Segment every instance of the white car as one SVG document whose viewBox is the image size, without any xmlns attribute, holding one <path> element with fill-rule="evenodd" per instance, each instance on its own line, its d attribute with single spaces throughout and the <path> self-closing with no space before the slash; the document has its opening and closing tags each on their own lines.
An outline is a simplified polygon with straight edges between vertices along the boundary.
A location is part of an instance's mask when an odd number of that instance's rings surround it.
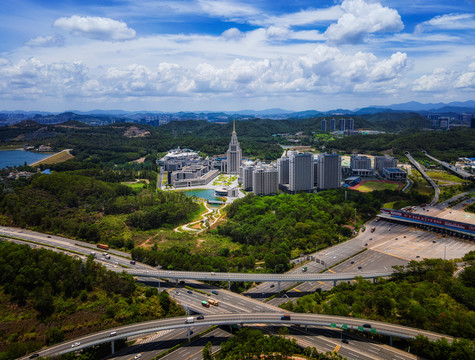
<svg viewBox="0 0 475 360">
<path fill-rule="evenodd" d="M 135 358 L 136 359 L 138 359 L 143 355 L 140 353 L 136 355 Z"/>
<path fill-rule="evenodd" d="M 80 345 L 80 342 L 77 342 L 71 345 L 72 349 L 74 347 L 76 347 Z"/>
</svg>

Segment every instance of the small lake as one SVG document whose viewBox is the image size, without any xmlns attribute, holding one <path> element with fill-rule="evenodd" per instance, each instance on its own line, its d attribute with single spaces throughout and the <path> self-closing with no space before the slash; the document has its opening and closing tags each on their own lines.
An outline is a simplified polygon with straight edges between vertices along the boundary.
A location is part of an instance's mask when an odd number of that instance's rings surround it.
<svg viewBox="0 0 475 360">
<path fill-rule="evenodd" d="M 195 196 L 202 199 L 206 200 L 217 201 L 221 201 L 221 199 L 217 198 L 214 194 L 214 189 L 196 189 L 192 190 L 187 190 L 181 191 L 184 193 L 189 196 Z"/>
<path fill-rule="evenodd" d="M 35 153 L 27 151 L 17 150 L 6 150 L 4 151 L 0 151 L 0 169 L 4 168 L 8 166 L 12 167 L 15 166 L 24 165 L 24 163 L 31 164 L 52 155 L 52 154 Z"/>
</svg>

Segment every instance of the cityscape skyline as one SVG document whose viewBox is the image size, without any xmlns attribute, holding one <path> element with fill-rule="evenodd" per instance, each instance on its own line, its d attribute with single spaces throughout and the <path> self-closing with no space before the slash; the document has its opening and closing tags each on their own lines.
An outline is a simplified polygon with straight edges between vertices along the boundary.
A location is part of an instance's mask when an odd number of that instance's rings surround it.
<svg viewBox="0 0 475 360">
<path fill-rule="evenodd" d="M 475 51 L 473 45 L 475 22 L 473 2 L 466 0 L 450 3 L 440 0 L 421 1 L 331 0 L 316 2 L 305 0 L 297 2 L 187 0 L 179 1 L 71 1 L 59 4 L 51 1 L 21 0 L 7 3 L 2 10 L 0 31 L 3 41 L 0 45 L 0 110 L 53 111 L 105 109 L 179 111 L 286 108 L 292 110 L 356 108 L 372 105 L 385 105 L 410 101 L 441 102 L 473 100 L 475 87 Z"/>
</svg>

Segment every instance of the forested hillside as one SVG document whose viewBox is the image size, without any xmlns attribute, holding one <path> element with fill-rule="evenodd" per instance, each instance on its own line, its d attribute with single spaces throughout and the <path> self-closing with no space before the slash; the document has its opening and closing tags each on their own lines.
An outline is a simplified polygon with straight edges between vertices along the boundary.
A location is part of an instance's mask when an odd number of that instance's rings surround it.
<svg viewBox="0 0 475 360">
<path fill-rule="evenodd" d="M 404 201 L 409 204 L 427 201 L 425 197 L 420 198 L 414 194 L 404 194 L 394 191 L 382 191 L 370 193 L 349 192 L 345 201 L 345 190 L 334 190 L 313 194 L 302 193 L 293 195 L 282 194 L 277 196 L 258 197 L 249 193 L 245 198 L 234 201 L 227 209 L 228 220 L 216 229 L 209 231 L 206 238 L 214 244 L 211 248 L 193 244 L 192 239 L 182 236 L 182 241 L 174 241 L 172 246 L 162 245 L 151 249 L 135 248 L 131 252 L 134 259 L 155 266 L 160 265 L 167 269 L 205 271 L 236 272 L 256 271 L 283 272 L 289 269 L 289 259 L 296 257 L 301 253 L 309 253 L 345 240 L 351 236 L 352 232 L 348 226 L 354 226 L 356 209 L 358 226 L 372 217 L 380 208 L 382 203 Z"/>
<path fill-rule="evenodd" d="M 43 232 L 62 234 L 94 243 L 104 242 L 119 248 L 126 247 L 130 249 L 134 246 L 131 236 L 125 239 L 122 233 L 127 230 L 127 226 L 133 229 L 142 230 L 156 229 L 185 222 L 192 218 L 200 208 L 191 198 L 180 192 L 146 191 L 136 192 L 126 185 L 96 180 L 95 177 L 114 178 L 114 172 L 97 169 L 90 169 L 71 172 L 54 173 L 49 175 L 35 175 L 32 180 L 18 183 L 14 193 L 0 192 L 0 225 L 27 227 Z"/>
<path fill-rule="evenodd" d="M 35 350 L 47 344 L 49 345 L 96 331 L 124 324 L 184 314 L 182 308 L 170 300 L 167 291 L 159 295 L 156 289 L 139 286 L 131 276 L 110 272 L 93 261 L 92 256 L 85 262 L 66 255 L 43 249 L 33 250 L 27 246 L 1 241 L 0 246 L 0 359 L 13 359 Z"/>
<path fill-rule="evenodd" d="M 177 147 L 190 148 L 201 152 L 206 155 L 216 155 L 226 153 L 233 126 L 231 122 L 224 124 L 207 122 L 202 120 L 174 121 L 158 127 L 120 122 L 104 126 L 87 126 L 75 120 L 55 125 L 41 125 L 32 121 L 24 122 L 13 126 L 0 128 L 0 141 L 13 144 L 17 143 L 37 146 L 48 142 L 54 150 L 72 148 L 77 160 L 97 163 L 123 163 L 149 155 L 147 161 L 155 162 L 157 154 Z M 311 133 L 320 132 L 322 117 L 315 118 L 280 120 L 256 119 L 236 122 L 237 134 L 245 157 L 257 157 L 264 160 L 272 160 L 281 156 L 282 150 L 278 144 L 283 139 L 272 136 L 276 134 L 295 134 L 300 132 L 310 137 L 298 139 L 305 145 L 312 145 Z M 427 119 L 412 113 L 383 113 L 354 117 L 355 128 L 376 129 L 392 132 L 421 129 L 426 126 Z M 138 137 L 125 136 L 129 127 L 136 127 L 148 134 Z M 81 118 L 72 115 L 72 119 Z M 337 124 L 340 117 L 336 116 Z M 66 120 L 67 116 L 60 118 Z"/>
<path fill-rule="evenodd" d="M 350 136 L 334 140 L 326 143 L 326 148 L 349 153 L 355 152 L 364 153 L 370 152 L 375 153 L 381 153 L 384 151 L 390 151 L 397 155 L 403 156 L 405 151 L 409 151 L 417 156 L 422 156 L 421 151 L 424 150 L 433 156 L 441 160 L 448 161 L 454 161 L 461 157 L 471 157 L 475 148 L 475 129 L 465 128 L 459 128 L 448 131 L 441 132 L 431 131 L 415 132 L 398 134 L 362 135 Z"/>
<path fill-rule="evenodd" d="M 458 278 L 454 278 L 455 263 L 438 259 L 427 259 L 420 262 L 411 261 L 406 268 L 397 267 L 397 271 L 390 280 L 379 279 L 377 284 L 361 279 L 352 284 L 342 283 L 335 287 L 331 291 L 306 295 L 298 299 L 296 303 L 288 302 L 281 307 L 296 312 L 332 314 L 384 321 L 437 332 L 461 338 L 474 339 L 475 333 L 475 265 L 467 267 Z M 461 346 L 471 349 L 471 355 L 475 354 L 475 342 L 462 342 Z"/>
</svg>

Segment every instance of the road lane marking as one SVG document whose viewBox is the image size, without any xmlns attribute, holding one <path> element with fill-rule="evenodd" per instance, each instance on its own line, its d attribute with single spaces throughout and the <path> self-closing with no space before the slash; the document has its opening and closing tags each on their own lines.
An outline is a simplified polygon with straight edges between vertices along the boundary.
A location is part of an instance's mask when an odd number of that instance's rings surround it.
<svg viewBox="0 0 475 360">
<path fill-rule="evenodd" d="M 333 348 L 333 352 L 338 353 L 339 349 L 340 351 L 341 345 L 336 345 L 334 349 Z"/>
<path fill-rule="evenodd" d="M 408 261 L 412 260 L 411 259 L 405 258 L 401 256 L 396 255 L 388 253 L 385 252 L 381 250 L 377 250 L 373 248 L 372 250 L 382 253 L 386 255 L 391 256 L 402 259 Z"/>
</svg>

